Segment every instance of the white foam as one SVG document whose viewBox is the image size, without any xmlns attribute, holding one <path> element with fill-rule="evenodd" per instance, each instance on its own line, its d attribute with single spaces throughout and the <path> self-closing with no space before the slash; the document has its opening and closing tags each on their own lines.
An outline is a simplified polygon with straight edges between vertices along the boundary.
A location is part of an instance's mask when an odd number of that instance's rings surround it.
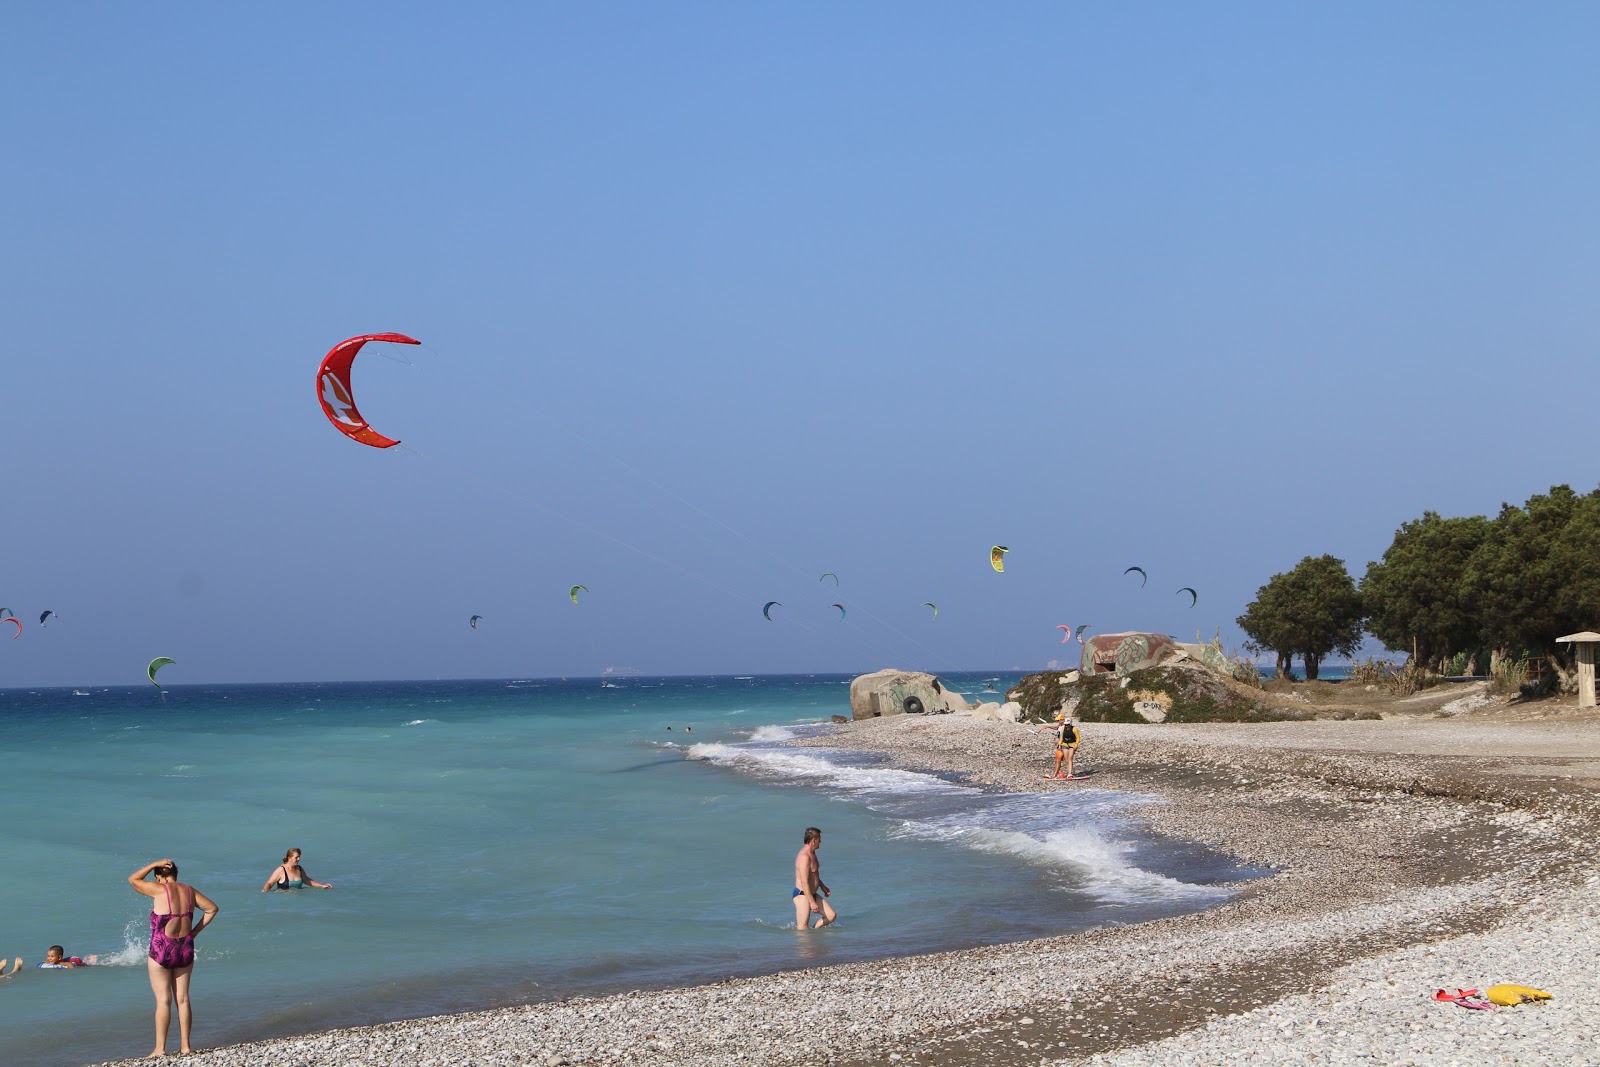
<svg viewBox="0 0 1600 1067">
<path fill-rule="evenodd" d="M 749 741 L 768 744 L 792 740 L 796 735 L 795 731 L 789 727 L 778 725 L 765 725 L 757 728 L 752 734 Z"/>
<path fill-rule="evenodd" d="M 124 943 L 121 947 L 111 952 L 98 954 L 96 965 L 105 966 L 129 966 L 142 965 L 148 954 L 146 920 L 132 919 L 125 924 L 123 932 Z"/>
<path fill-rule="evenodd" d="M 694 744 L 687 750 L 688 757 L 772 777 L 804 780 L 814 784 L 850 791 L 901 795 L 923 793 L 953 792 L 960 788 L 929 775 L 883 767 L 839 765 L 819 756 L 793 749 L 768 749 L 725 744 Z"/>
<path fill-rule="evenodd" d="M 1132 862 L 1133 845 L 1082 818 L 1070 826 L 1051 829 L 1041 833 L 958 824 L 952 818 L 927 822 L 910 821 L 901 830 L 910 836 L 956 843 L 984 853 L 1012 855 L 1036 866 L 1055 869 L 1074 876 L 1078 887 L 1112 903 L 1160 902 L 1174 900 L 1218 900 L 1230 894 L 1227 888 L 1192 884 L 1140 868 Z"/>
<path fill-rule="evenodd" d="M 416 719 L 405 722 L 404 725 L 408 726 L 412 726 L 435 722 L 439 720 L 425 719 Z"/>
</svg>

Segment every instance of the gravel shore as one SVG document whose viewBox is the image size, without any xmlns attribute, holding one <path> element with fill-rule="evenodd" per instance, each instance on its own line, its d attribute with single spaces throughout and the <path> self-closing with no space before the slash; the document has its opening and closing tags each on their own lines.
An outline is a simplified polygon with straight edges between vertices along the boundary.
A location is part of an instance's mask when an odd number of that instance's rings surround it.
<svg viewBox="0 0 1600 1067">
<path fill-rule="evenodd" d="M 1278 871 L 1209 911 L 1149 923 L 987 948 L 738 979 L 694 988 L 587 998 L 356 1028 L 206 1051 L 189 1059 L 199 1065 L 276 1065 L 751 1064 L 1230 1064 L 1235 1063 L 1600 1064 L 1592 1005 L 1600 989 L 1593 964 L 1600 946 L 1600 884 L 1589 845 L 1600 814 L 1600 723 L 1453 722 L 1328 722 L 1170 727 L 1087 725 L 1078 764 L 1096 769 L 1092 787 L 1158 795 L 1168 802 L 1135 810 L 1155 831 L 1199 843 Z M 841 726 L 801 743 L 882 752 L 899 766 L 956 775 L 976 785 L 1020 791 L 1083 786 L 1034 780 L 1047 746 L 1024 726 L 952 716 L 882 718 Z M 1471 1012 L 1427 999 L 1434 987 L 1485 986 L 1510 981 L 1551 991 L 1554 1001 L 1493 1012 Z"/>
</svg>

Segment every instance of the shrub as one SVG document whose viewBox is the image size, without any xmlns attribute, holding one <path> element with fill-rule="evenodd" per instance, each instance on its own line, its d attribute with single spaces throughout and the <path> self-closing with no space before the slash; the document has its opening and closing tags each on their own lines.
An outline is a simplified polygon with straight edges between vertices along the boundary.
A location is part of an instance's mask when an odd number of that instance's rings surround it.
<svg viewBox="0 0 1600 1067">
<path fill-rule="evenodd" d="M 1492 667 L 1489 689 L 1492 694 L 1503 696 L 1520 695 L 1527 680 L 1527 660 L 1525 656 L 1506 656 Z"/>
<path fill-rule="evenodd" d="M 1414 662 L 1408 662 L 1403 667 L 1397 670 L 1391 668 L 1386 672 L 1383 683 L 1390 692 L 1403 697 L 1440 684 L 1441 677 Z"/>
<path fill-rule="evenodd" d="M 1364 662 L 1352 662 L 1349 669 L 1348 680 L 1363 685 L 1380 685 L 1385 683 L 1387 675 L 1393 671 L 1393 665 L 1388 661 L 1370 657 Z"/>
</svg>

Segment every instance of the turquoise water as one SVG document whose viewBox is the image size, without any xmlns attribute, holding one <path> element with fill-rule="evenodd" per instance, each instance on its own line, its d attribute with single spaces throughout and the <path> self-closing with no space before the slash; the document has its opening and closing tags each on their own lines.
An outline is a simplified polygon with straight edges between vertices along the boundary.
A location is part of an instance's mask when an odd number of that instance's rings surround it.
<svg viewBox="0 0 1600 1067">
<path fill-rule="evenodd" d="M 1160 842 L 1129 828 L 1129 797 L 1095 789 L 1026 796 L 991 793 L 885 767 L 879 759 L 834 750 L 785 748 L 777 743 L 848 707 L 847 676 L 560 681 L 546 680 L 213 686 L 0 692 L 0 743 L 6 774 L 0 841 L 30 904 L 0 919 L 0 954 L 27 957 L 29 970 L 1 984 L 7 1063 L 78 1064 L 149 1051 L 151 998 L 143 964 L 149 907 L 124 881 L 142 864 L 167 856 L 223 909 L 214 929 L 201 936 L 194 985 L 197 1042 L 203 1046 L 377 1020 L 1013 940 L 1193 910 L 1220 901 L 1245 873 L 1209 854 Z M 797 934 L 790 899 L 792 861 L 806 825 L 823 827 L 822 869 L 842 919 L 824 932 Z M 288 846 L 304 849 L 304 867 L 333 891 L 258 892 Z M 69 973 L 32 970 L 51 943 L 111 964 Z"/>
</svg>

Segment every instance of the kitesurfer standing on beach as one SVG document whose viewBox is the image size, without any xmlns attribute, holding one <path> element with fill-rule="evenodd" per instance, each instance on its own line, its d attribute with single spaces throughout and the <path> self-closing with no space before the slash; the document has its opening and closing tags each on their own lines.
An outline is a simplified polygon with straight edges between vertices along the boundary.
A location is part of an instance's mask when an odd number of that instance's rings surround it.
<svg viewBox="0 0 1600 1067">
<path fill-rule="evenodd" d="M 797 855 L 794 863 L 795 887 L 792 897 L 795 906 L 797 930 L 806 930 L 812 913 L 821 916 L 811 929 L 818 929 L 835 921 L 837 915 L 826 898 L 832 894 L 820 877 L 820 867 L 816 852 L 821 843 L 822 831 L 815 827 L 809 827 L 804 831 L 802 848 Z"/>
<path fill-rule="evenodd" d="M 1057 718 L 1054 777 L 1058 779 L 1074 777 L 1073 764 L 1075 752 L 1081 739 L 1077 727 L 1063 712 Z M 1062 761 L 1065 760 L 1066 774 L 1062 773 Z"/>
</svg>

